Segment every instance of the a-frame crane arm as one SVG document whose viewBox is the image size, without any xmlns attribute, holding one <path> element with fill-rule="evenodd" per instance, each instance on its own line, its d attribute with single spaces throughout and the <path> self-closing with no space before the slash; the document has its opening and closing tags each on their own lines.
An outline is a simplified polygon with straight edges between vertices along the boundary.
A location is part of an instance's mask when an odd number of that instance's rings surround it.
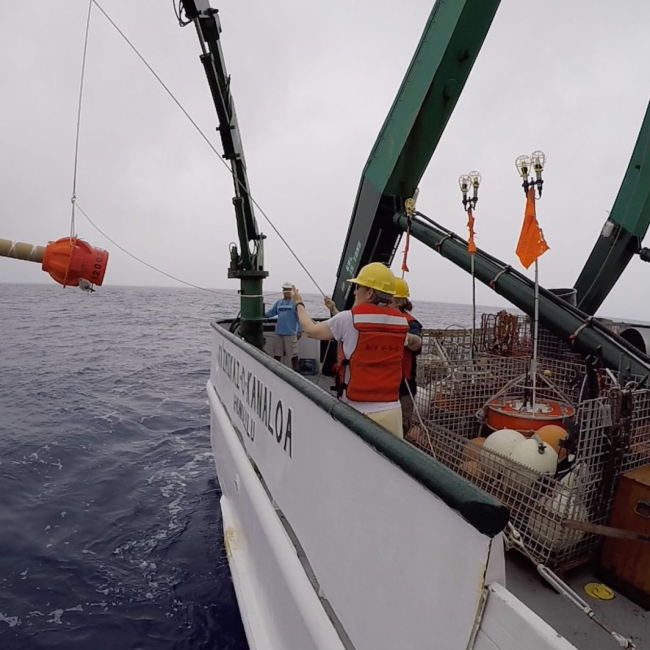
<svg viewBox="0 0 650 650">
<path fill-rule="evenodd" d="M 391 262 L 402 231 L 393 224 L 393 215 L 403 209 L 404 201 L 412 196 L 432 156 L 464 86 L 501 0 L 438 0 L 434 6 L 408 70 L 364 169 L 337 274 L 337 280 L 333 298 L 339 309 L 347 307 L 351 301 L 350 285 L 345 281 L 354 276 L 359 268 L 370 261 Z"/>
<path fill-rule="evenodd" d="M 635 254 L 640 253 L 643 260 L 650 261 L 650 251 L 640 247 L 650 225 L 650 105 L 649 105 L 627 170 L 611 211 L 591 254 L 575 284 L 579 308 L 592 316 L 601 305 L 616 283 Z"/>
</svg>

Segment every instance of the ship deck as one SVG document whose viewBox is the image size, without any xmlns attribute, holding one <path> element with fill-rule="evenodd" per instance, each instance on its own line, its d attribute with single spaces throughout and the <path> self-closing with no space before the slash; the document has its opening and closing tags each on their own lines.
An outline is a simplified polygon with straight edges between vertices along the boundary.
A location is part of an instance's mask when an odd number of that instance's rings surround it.
<svg viewBox="0 0 650 650">
<path fill-rule="evenodd" d="M 506 553 L 506 572 L 507 588 L 527 606 L 548 623 L 579 650 L 604 650 L 620 647 L 615 639 L 544 581 L 528 559 L 516 551 Z M 612 600 L 607 601 L 592 598 L 585 593 L 584 588 L 588 583 L 601 582 L 589 567 L 583 566 L 567 573 L 563 578 L 572 589 L 589 604 L 600 621 L 618 633 L 633 640 L 638 650 L 650 650 L 650 613 L 617 592 Z M 307 377 L 329 392 L 332 381 L 328 376 Z"/>
<path fill-rule="evenodd" d="M 620 647 L 616 640 L 563 596 L 556 591 L 540 576 L 531 562 L 517 551 L 506 552 L 506 586 L 517 598 L 548 623 L 579 650 L 604 650 Z M 602 582 L 587 565 L 570 571 L 561 577 L 593 610 L 597 618 L 611 629 L 632 640 L 638 650 L 650 650 L 650 613 L 617 592 L 612 600 L 606 601 L 593 598 L 586 594 L 583 586 L 593 582 Z M 331 394 L 332 381 L 330 377 L 319 374 L 305 377 Z"/>
<path fill-rule="evenodd" d="M 506 556 L 506 572 L 507 588 L 520 600 L 548 623 L 579 650 L 603 650 L 620 647 L 615 640 L 575 606 L 546 583 L 528 560 L 518 553 L 511 550 Z M 594 611 L 597 618 L 607 626 L 626 637 L 631 638 L 636 645 L 637 650 L 650 650 L 650 612 L 644 610 L 617 592 L 612 600 L 607 601 L 591 598 L 584 592 L 584 586 L 591 582 L 601 582 L 587 566 L 568 572 L 563 578 L 574 591 L 584 599 Z"/>
</svg>

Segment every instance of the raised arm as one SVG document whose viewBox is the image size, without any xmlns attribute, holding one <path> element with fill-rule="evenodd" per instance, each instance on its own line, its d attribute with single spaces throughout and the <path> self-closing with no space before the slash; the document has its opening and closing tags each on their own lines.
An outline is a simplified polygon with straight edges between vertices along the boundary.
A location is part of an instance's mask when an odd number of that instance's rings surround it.
<svg viewBox="0 0 650 650">
<path fill-rule="evenodd" d="M 264 313 L 265 318 L 270 318 L 276 316 L 277 316 L 278 310 L 278 301 L 276 301 L 272 307 Z"/>
</svg>

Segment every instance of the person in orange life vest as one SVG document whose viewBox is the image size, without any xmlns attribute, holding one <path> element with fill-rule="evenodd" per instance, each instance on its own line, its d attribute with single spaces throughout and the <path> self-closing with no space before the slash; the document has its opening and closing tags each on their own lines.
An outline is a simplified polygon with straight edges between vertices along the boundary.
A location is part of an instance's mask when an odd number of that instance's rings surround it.
<svg viewBox="0 0 650 650">
<path fill-rule="evenodd" d="M 391 304 L 406 316 L 409 326 L 409 332 L 413 337 L 412 343 L 406 348 L 403 360 L 403 378 L 400 388 L 400 400 L 402 411 L 403 432 L 405 436 L 413 423 L 413 415 L 414 407 L 413 398 L 417 390 L 416 382 L 417 372 L 417 356 L 421 353 L 422 341 L 422 324 L 410 314 L 413 308 L 410 298 L 408 284 L 402 279 L 396 277 L 396 290 Z"/>
<path fill-rule="evenodd" d="M 405 345 L 413 342 L 408 333 L 408 324 L 403 314 L 389 304 L 395 289 L 395 279 L 390 269 L 380 263 L 371 263 L 361 269 L 357 277 L 347 280 L 355 285 L 355 300 L 352 310 L 339 312 L 326 322 L 314 323 L 307 313 L 298 291 L 294 293 L 299 321 L 303 330 L 308 337 L 320 340 L 337 340 L 341 345 L 340 379 L 341 399 L 386 428 L 398 438 L 403 438 L 399 388 L 402 377 L 402 362 Z"/>
</svg>

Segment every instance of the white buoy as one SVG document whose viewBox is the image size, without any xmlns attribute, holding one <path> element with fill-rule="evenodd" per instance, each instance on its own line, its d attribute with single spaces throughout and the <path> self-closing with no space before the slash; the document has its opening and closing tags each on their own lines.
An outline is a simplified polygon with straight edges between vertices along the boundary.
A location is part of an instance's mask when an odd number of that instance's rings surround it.
<svg viewBox="0 0 650 650">
<path fill-rule="evenodd" d="M 509 456 L 514 447 L 527 439 L 520 432 L 510 429 L 503 429 L 494 432 L 488 437 L 483 446 L 484 448 L 495 452 L 504 456 Z"/>
<path fill-rule="evenodd" d="M 560 521 L 564 519 L 570 519 L 588 522 L 588 511 L 580 499 L 566 488 L 562 488 L 542 498 L 531 514 L 528 525 L 531 536 L 535 541 L 546 548 L 554 551 L 573 546 L 579 542 L 585 535 L 584 531 L 562 528 Z"/>
<path fill-rule="evenodd" d="M 532 437 L 514 445 L 509 455 L 510 459 L 528 467 L 540 473 L 553 473 L 557 470 L 558 456 L 553 447 L 545 443 L 538 438 Z"/>
</svg>

